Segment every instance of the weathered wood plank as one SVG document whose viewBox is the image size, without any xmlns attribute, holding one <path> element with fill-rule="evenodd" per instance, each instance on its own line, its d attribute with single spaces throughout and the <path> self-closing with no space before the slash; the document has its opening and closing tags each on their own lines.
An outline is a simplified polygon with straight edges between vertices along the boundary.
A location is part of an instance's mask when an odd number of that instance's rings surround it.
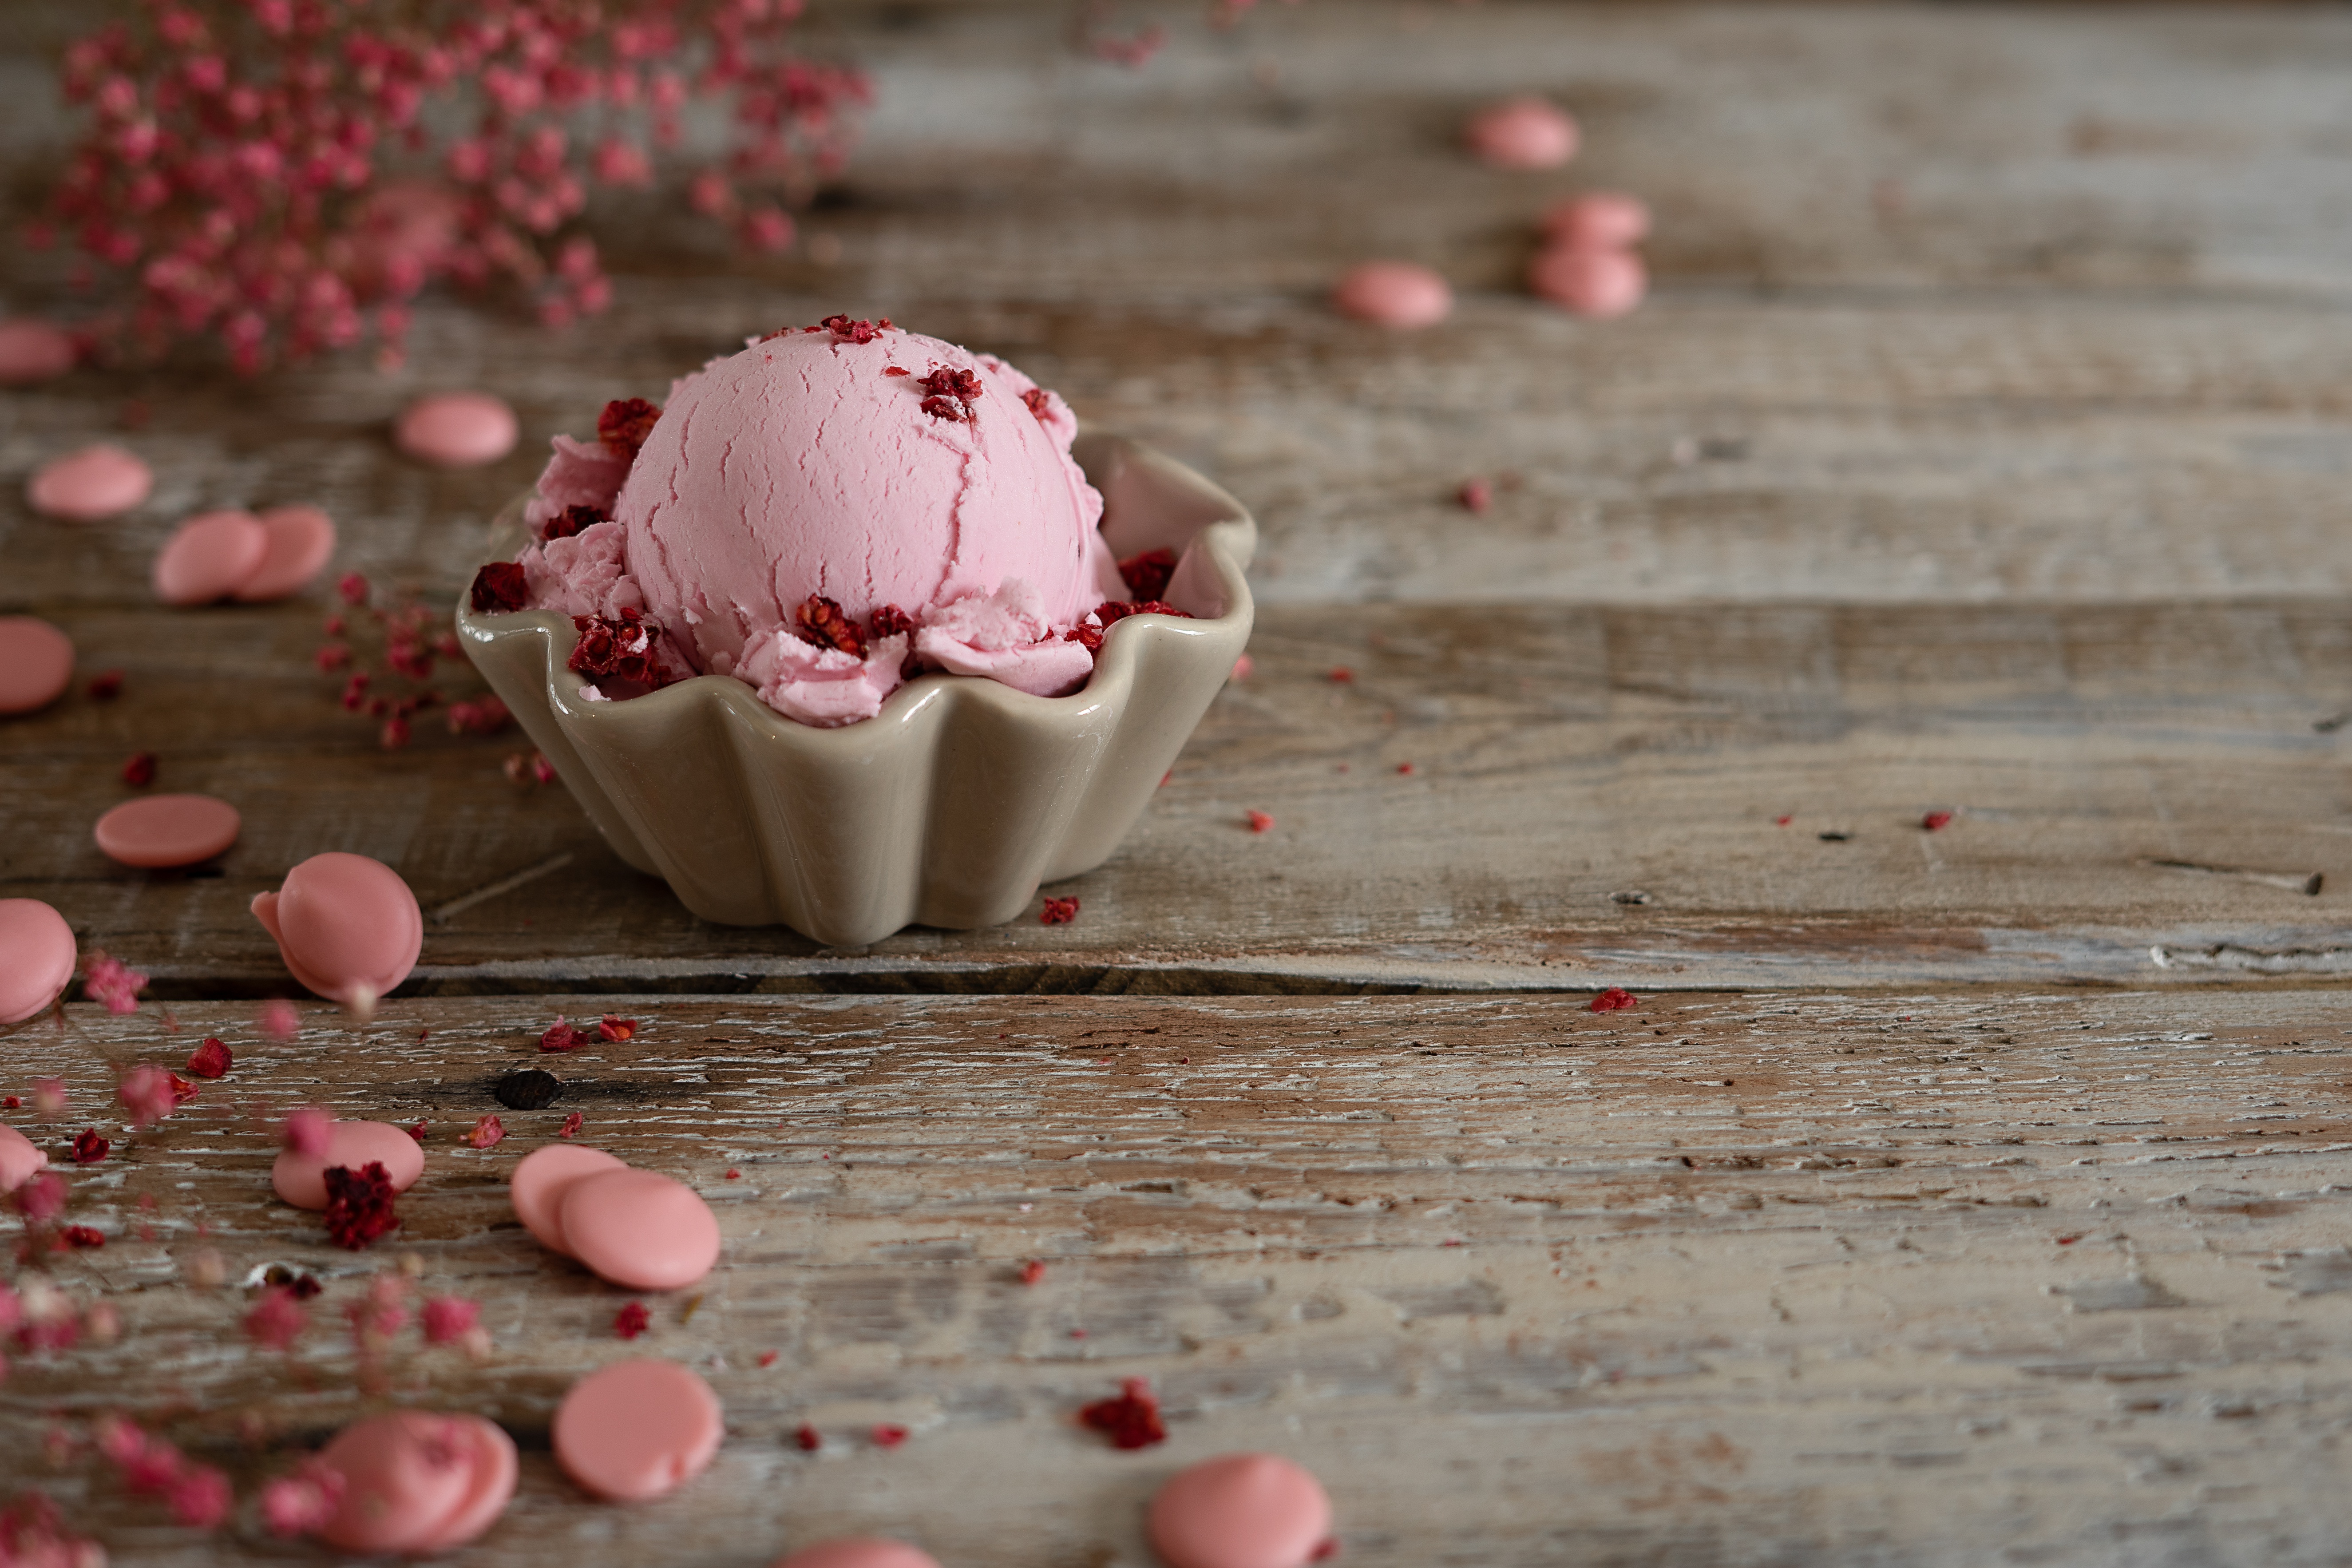
<svg viewBox="0 0 2352 1568">
<path fill-rule="evenodd" d="M 432 990 L 885 987 L 1018 989 L 1804 984 L 2039 978 L 2124 981 L 2345 972 L 2343 731 L 2319 730 L 2352 694 L 2352 619 L 2333 605 L 2286 601 L 2238 606 L 1755 607 L 1274 610 L 1261 623 L 1253 677 L 1223 694 L 1125 849 L 1103 870 L 1057 889 L 1084 899 L 1076 924 L 904 933 L 860 955 L 820 953 L 790 933 L 694 921 L 659 883 L 622 868 L 562 791 L 513 787 L 499 769 L 520 739 L 454 742 L 425 721 L 413 748 L 387 754 L 310 664 L 316 610 L 55 611 L 97 663 L 122 662 L 129 684 L 110 705 L 78 700 L 0 730 L 11 832 L 0 849 L 0 894 L 49 899 L 94 942 L 150 967 L 169 995 L 260 994 L 287 984 L 273 948 L 245 906 L 297 859 L 332 847 L 372 854 L 403 869 L 434 921 L 416 984 Z M 213 873 L 148 876 L 106 863 L 88 837 L 134 748 L 161 754 L 161 787 L 220 792 L 246 811 L 247 836 Z M 1919 826 L 1937 808 L 1960 814 L 1937 834 Z M 1276 816 L 1269 835 L 1246 830 L 1249 809 Z"/>
<path fill-rule="evenodd" d="M 1637 1012 L 1597 1016 L 1564 1000 L 633 999 L 640 1039 L 555 1060 L 568 1094 L 487 1153 L 457 1147 L 500 1072 L 530 1061 L 554 1002 L 400 1002 L 362 1030 L 320 1012 L 285 1047 L 257 1038 L 238 1008 L 181 1007 L 179 1033 L 83 1009 L 0 1040 L 0 1084 L 62 1074 L 82 1126 L 132 1061 L 174 1062 L 205 1029 L 233 1041 L 236 1074 L 73 1180 L 72 1218 L 107 1232 L 105 1248 L 60 1257 L 52 1278 L 123 1314 L 121 1344 L 21 1360 L 0 1393 L 0 1467 L 40 1476 L 141 1563 L 274 1556 L 255 1538 L 203 1548 L 74 1463 L 52 1478 L 38 1453 L 47 1421 L 126 1408 L 248 1484 L 368 1404 L 425 1402 L 494 1414 L 524 1439 L 524 1498 L 475 1563 L 754 1563 L 819 1531 L 889 1527 L 971 1568 L 1144 1563 L 1134 1510 L 1174 1463 L 1244 1444 L 1294 1452 L 1331 1484 L 1349 1560 L 1370 1563 L 2328 1563 L 2352 1532 L 2336 1454 L 2352 1406 L 2344 1227 L 2352 1174 L 2341 993 L 2099 994 L 1650 997 Z M 573 1109 L 596 1143 L 697 1184 L 719 1207 L 729 1251 L 695 1310 L 657 1299 L 647 1349 L 702 1366 L 729 1405 L 730 1441 L 711 1475 L 671 1503 L 614 1511 L 573 1498 L 542 1449 L 551 1405 L 584 1365 L 624 1352 L 608 1324 L 625 1299 L 534 1247 L 505 1210 L 502 1175 Z M 356 1257 L 268 1197 L 268 1118 L 299 1100 L 429 1125 L 429 1168 L 395 1238 Z M 358 1394 L 340 1309 L 409 1256 L 421 1290 L 481 1298 L 498 1348 L 481 1366 L 401 1342 L 380 1400 Z M 201 1245 L 241 1275 L 269 1262 L 318 1272 L 318 1327 L 289 1361 L 242 1343 L 243 1293 L 186 1283 Z M 1068 1425 L 1072 1408 L 1129 1375 L 1150 1375 L 1170 1400 L 1168 1447 L 1117 1456 Z M 877 1420 L 915 1428 L 896 1453 L 864 1440 Z M 789 1443 L 803 1420 L 829 1436 L 814 1460 Z"/>
</svg>

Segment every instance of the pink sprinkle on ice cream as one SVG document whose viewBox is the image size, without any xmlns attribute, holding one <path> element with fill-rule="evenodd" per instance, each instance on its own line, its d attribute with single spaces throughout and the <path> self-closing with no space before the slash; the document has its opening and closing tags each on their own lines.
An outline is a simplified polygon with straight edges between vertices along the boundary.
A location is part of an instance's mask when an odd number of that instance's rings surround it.
<svg viewBox="0 0 2352 1568">
<path fill-rule="evenodd" d="M 48 322 L 21 318 L 0 321 L 0 385 L 25 385 L 53 379 L 72 370 L 79 355 L 74 335 Z"/>
<path fill-rule="evenodd" d="M 98 443 L 55 458 L 36 471 L 28 485 L 27 498 L 34 510 L 47 515 L 77 521 L 98 521 L 134 509 L 145 500 L 152 489 L 152 473 L 146 463 L 126 448 L 109 443 Z"/>
<path fill-rule="evenodd" d="M 0 616 L 0 716 L 37 711 L 62 695 L 71 681 L 75 656 L 72 643 L 64 632 L 49 623 L 32 616 Z"/>
<path fill-rule="evenodd" d="M 519 429 L 515 413 L 502 399 L 479 392 L 454 392 L 426 395 L 409 405 L 395 426 L 395 443 L 404 453 L 436 468 L 463 468 L 485 466 L 507 456 L 516 446 Z"/>
<path fill-rule="evenodd" d="M 1360 263 L 1343 276 L 1333 290 L 1332 303 L 1343 315 L 1394 328 L 1412 329 L 1433 325 L 1450 314 L 1453 303 L 1452 291 L 1441 275 L 1424 267 L 1393 260 Z"/>
<path fill-rule="evenodd" d="M 1519 170 L 1548 169 L 1566 164 L 1574 154 L 1580 141 L 1577 123 L 1558 107 L 1538 97 L 1528 96 L 1506 100 L 1479 112 L 1465 126 L 1463 139 L 1473 154 L 1492 167 Z"/>
</svg>

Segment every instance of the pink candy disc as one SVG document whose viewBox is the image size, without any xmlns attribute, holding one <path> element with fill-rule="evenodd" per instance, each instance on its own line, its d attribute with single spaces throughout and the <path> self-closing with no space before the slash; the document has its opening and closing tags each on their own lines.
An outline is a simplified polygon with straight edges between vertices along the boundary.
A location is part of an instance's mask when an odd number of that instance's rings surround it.
<svg viewBox="0 0 2352 1568">
<path fill-rule="evenodd" d="M 578 1486 L 598 1497 L 615 1501 L 643 1501 L 662 1496 L 699 1473 L 713 1458 L 724 1435 L 723 1415 L 718 1396 L 699 1376 L 675 1362 L 645 1357 L 610 1364 L 576 1383 L 561 1404 L 552 1423 L 552 1445 L 560 1467 Z"/>
<path fill-rule="evenodd" d="M 71 371 L 79 357 L 79 349 L 73 335 L 50 323 L 26 319 L 0 320 L 0 384 L 22 385 L 52 379 Z"/>
<path fill-rule="evenodd" d="M 31 506 L 44 514 L 82 522 L 101 520 L 133 509 L 146 500 L 152 487 L 152 474 L 147 465 L 131 452 L 110 443 L 97 443 L 49 461 L 34 474 L 26 490 Z"/>
<path fill-rule="evenodd" d="M 1154 1546 L 1173 1568 L 1302 1568 L 1330 1533 L 1331 1511 L 1327 1493 L 1313 1475 L 1293 1462 L 1273 1454 L 1245 1453 L 1217 1457 L 1182 1470 L 1165 1484 L 1150 1504 L 1148 1525 Z"/>
<path fill-rule="evenodd" d="M 404 1411 L 365 1419 L 342 1430 L 321 1453 L 320 1462 L 341 1474 L 346 1486 L 335 1513 L 318 1532 L 329 1544 L 355 1554 L 421 1552 L 438 1549 L 444 1531 L 478 1507 L 477 1477 L 483 1464 L 498 1465 L 495 1446 L 485 1442 L 478 1428 L 490 1425 L 478 1418 Z"/>
<path fill-rule="evenodd" d="M 1332 291 L 1332 303 L 1342 314 L 1394 328 L 1418 328 L 1434 324 L 1449 315 L 1453 302 L 1451 289 L 1440 275 L 1425 267 L 1402 262 L 1376 261 L 1360 264 L 1345 274 Z"/>
<path fill-rule="evenodd" d="M 1639 243 L 1649 235 L 1652 220 L 1648 206 L 1635 197 L 1616 193 L 1593 193 L 1557 205 L 1545 214 L 1540 224 L 1548 246 L 1566 249 L 1622 249 Z"/>
<path fill-rule="evenodd" d="M 483 393 L 457 392 L 428 395 L 415 402 L 400 416 L 395 433 L 396 445 L 406 454 L 433 466 L 457 468 L 484 466 L 506 457 L 516 445 L 519 432 L 516 416 L 504 401 Z"/>
<path fill-rule="evenodd" d="M 302 588 L 324 568 L 338 541 L 332 520 L 320 509 L 305 505 L 289 505 L 261 512 L 257 520 L 267 534 L 267 550 L 257 567 L 234 592 L 240 603 L 267 602 L 285 597 Z"/>
<path fill-rule="evenodd" d="M 257 894 L 250 906 L 255 915 L 278 942 L 289 972 L 312 993 L 347 1005 L 370 1005 L 405 980 L 421 952 L 422 916 L 415 897 L 399 875 L 378 861 L 354 854 L 330 851 L 304 861 L 289 872 L 279 891 Z"/>
<path fill-rule="evenodd" d="M 198 864 L 226 851 L 236 842 L 242 824 L 238 812 L 227 803 L 207 795 L 185 794 L 157 795 L 129 801 L 104 813 L 94 825 L 93 837 L 100 851 L 121 864 L 142 868 L 173 868 Z"/>
<path fill-rule="evenodd" d="M 157 598 L 167 605 L 188 605 L 207 604 L 229 597 L 247 583 L 262 564 L 268 547 L 268 533 L 258 520 L 243 510 L 224 510 L 201 514 L 184 521 L 163 546 L 152 566 L 151 580 Z"/>
<path fill-rule="evenodd" d="M 1535 292 L 1584 316 L 1603 319 L 1621 317 L 1633 310 L 1646 294 L 1646 270 L 1639 256 L 1631 250 L 1612 249 L 1580 250 L 1555 249 L 1540 253 L 1529 269 L 1529 285 Z"/>
<path fill-rule="evenodd" d="M 75 656 L 71 641 L 60 628 L 33 616 L 0 616 L 0 715 L 24 713 L 40 709 L 62 695 L 71 680 Z"/>
<path fill-rule="evenodd" d="M 16 1129 L 0 1124 L 0 1194 L 13 1192 L 48 1163 L 47 1154 Z"/>
<path fill-rule="evenodd" d="M 689 1187 L 658 1173 L 625 1169 L 584 1175 L 568 1185 L 557 1208 L 565 1250 L 605 1280 L 635 1289 L 662 1290 L 682 1288 L 702 1279 L 715 1264 L 720 1249 L 719 1227 L 707 1203 Z"/>
<path fill-rule="evenodd" d="M 1566 163 L 1575 153 L 1580 141 L 1576 121 L 1554 105 L 1538 97 L 1521 97 L 1493 106 L 1474 117 L 1465 128 L 1465 142 L 1475 155 L 1491 166 L 1522 170 L 1552 168 Z"/>
<path fill-rule="evenodd" d="M 880 1538 L 850 1538 L 817 1543 L 793 1553 L 773 1564 L 772 1568 L 940 1568 L 935 1558 L 904 1542 Z"/>
<path fill-rule="evenodd" d="M 510 1200 L 516 1214 L 530 1233 L 544 1246 L 569 1256 L 559 1219 L 562 1198 L 573 1184 L 590 1174 L 627 1168 L 625 1162 L 603 1151 L 576 1144 L 560 1142 L 547 1145 L 522 1158 L 510 1176 Z"/>
<path fill-rule="evenodd" d="M 418 1550 L 423 1552 L 441 1552 L 476 1540 L 494 1524 L 511 1500 L 519 1476 L 519 1458 L 513 1440 L 501 1427 L 479 1418 L 460 1418 L 471 1446 L 472 1480 L 461 1503 Z"/>
<path fill-rule="evenodd" d="M 272 1185 L 280 1198 L 291 1205 L 311 1211 L 324 1210 L 328 1201 L 324 1172 L 339 1165 L 357 1172 L 371 1163 L 381 1163 L 395 1192 L 406 1191 L 421 1177 L 425 1161 L 422 1147 L 404 1128 L 384 1122 L 336 1121 L 328 1127 L 328 1149 L 323 1155 L 307 1154 L 289 1149 L 278 1153 L 271 1172 Z"/>
<path fill-rule="evenodd" d="M 40 1014 L 63 992 L 74 973 L 78 952 L 74 935 L 63 917 L 47 903 L 29 899 L 0 899 L 0 1026 L 12 1025 Z"/>
</svg>

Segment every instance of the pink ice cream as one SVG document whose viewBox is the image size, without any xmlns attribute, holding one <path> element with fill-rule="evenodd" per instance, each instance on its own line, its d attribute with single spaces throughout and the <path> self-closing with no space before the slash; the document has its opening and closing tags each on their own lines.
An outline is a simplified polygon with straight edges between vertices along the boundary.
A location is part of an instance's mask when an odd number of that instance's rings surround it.
<svg viewBox="0 0 2352 1568">
<path fill-rule="evenodd" d="M 781 713 L 815 725 L 869 718 L 909 675 L 927 668 L 988 677 L 1039 696 L 1066 695 L 1088 679 L 1101 626 L 1089 614 L 1129 594 L 1098 531 L 1103 501 L 1069 455 L 1076 421 L 1063 401 L 999 359 L 891 327 L 833 317 L 823 327 L 786 329 L 677 382 L 666 406 L 613 405 L 601 442 L 561 437 L 525 516 L 541 540 L 519 561 L 528 605 L 581 617 L 640 613 L 677 672 L 734 675 Z"/>
</svg>

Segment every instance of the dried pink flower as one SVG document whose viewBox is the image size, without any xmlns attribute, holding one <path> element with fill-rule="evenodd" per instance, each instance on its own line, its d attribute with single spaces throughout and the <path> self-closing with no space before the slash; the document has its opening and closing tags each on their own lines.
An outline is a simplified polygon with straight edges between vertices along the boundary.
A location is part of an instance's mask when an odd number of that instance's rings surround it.
<svg viewBox="0 0 2352 1568">
<path fill-rule="evenodd" d="M 478 1301 L 455 1297 L 438 1297 L 426 1300 L 422 1309 L 422 1328 L 426 1343 L 437 1345 L 462 1339 L 477 1327 L 481 1309 Z"/>
<path fill-rule="evenodd" d="M 142 1063 L 125 1075 L 118 1088 L 118 1098 L 130 1115 L 134 1127 L 142 1129 L 172 1114 L 180 1101 L 174 1087 L 173 1075 L 163 1068 Z"/>
<path fill-rule="evenodd" d="M 293 1005 L 282 999 L 273 999 L 263 1004 L 256 1016 L 256 1026 L 265 1036 L 281 1041 L 294 1038 L 299 1028 L 299 1016 Z"/>
<path fill-rule="evenodd" d="M 255 1342 L 275 1350 L 285 1352 L 309 1326 L 309 1311 L 289 1287 L 274 1286 L 268 1289 L 243 1319 L 243 1331 Z"/>
<path fill-rule="evenodd" d="M 267 1482 L 260 1494 L 259 1506 L 264 1525 L 274 1534 L 283 1537 L 298 1536 L 321 1528 L 333 1517 L 347 1482 L 341 1473 L 314 1458 L 307 1460 L 293 1473 Z"/>
<path fill-rule="evenodd" d="M 148 984 L 148 976 L 127 966 L 102 951 L 93 949 L 87 957 L 83 976 L 85 995 L 102 1004 L 110 1014 L 121 1015 L 137 1011 L 136 993 Z"/>
<path fill-rule="evenodd" d="M 288 1115 L 281 1126 L 280 1138 L 285 1148 L 293 1152 L 310 1157 L 324 1157 L 328 1152 L 333 1118 L 327 1110 L 317 1107 L 307 1106 L 299 1108 Z"/>
</svg>

